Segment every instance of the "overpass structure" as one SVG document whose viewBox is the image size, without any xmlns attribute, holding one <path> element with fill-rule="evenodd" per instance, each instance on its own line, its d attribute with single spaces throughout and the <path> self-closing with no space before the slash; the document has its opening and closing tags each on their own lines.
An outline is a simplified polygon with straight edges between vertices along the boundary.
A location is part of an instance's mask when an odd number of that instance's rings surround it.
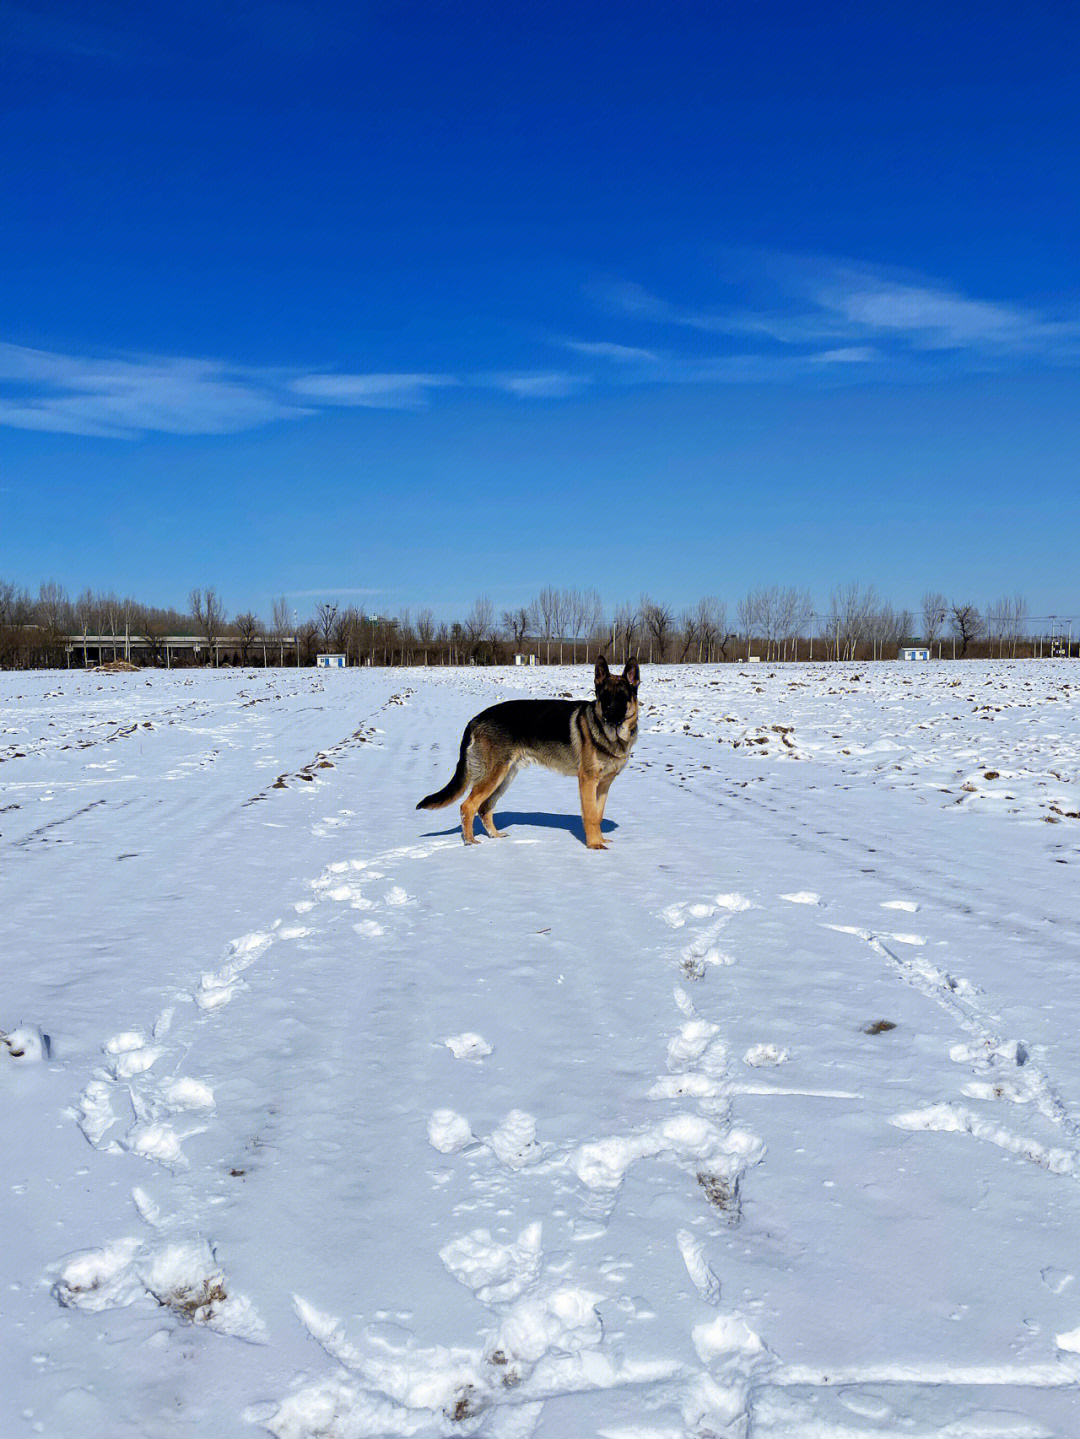
<svg viewBox="0 0 1080 1439">
<path fill-rule="evenodd" d="M 68 667 L 74 664 L 86 667 L 121 659 L 146 665 L 162 664 L 169 669 L 176 657 L 190 656 L 198 662 L 205 654 L 216 665 L 223 661 L 234 664 L 241 662 L 243 650 L 240 637 L 234 634 L 215 636 L 211 642 L 205 635 L 175 634 L 161 635 L 131 634 L 99 634 L 79 632 L 65 635 L 65 650 Z M 258 635 L 247 644 L 248 664 L 255 657 L 261 658 L 264 665 L 272 662 L 276 651 L 279 662 L 299 663 L 298 635 Z"/>
</svg>

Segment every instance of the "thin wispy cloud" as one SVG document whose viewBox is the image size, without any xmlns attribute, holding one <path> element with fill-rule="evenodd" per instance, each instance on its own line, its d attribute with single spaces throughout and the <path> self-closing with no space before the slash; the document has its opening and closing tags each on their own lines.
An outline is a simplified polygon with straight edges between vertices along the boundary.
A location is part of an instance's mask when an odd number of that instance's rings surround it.
<svg viewBox="0 0 1080 1439">
<path fill-rule="evenodd" d="M 523 373 L 508 372 L 489 375 L 485 380 L 491 386 L 522 398 L 566 398 L 591 383 L 591 376 L 567 372 Z"/>
<path fill-rule="evenodd" d="M 608 285 L 600 294 L 608 309 L 633 319 L 672 329 L 687 329 L 739 341 L 748 349 L 803 349 L 808 360 L 882 362 L 904 355 L 910 361 L 937 351 L 979 363 L 1002 362 L 1011 358 L 1070 364 L 1080 359 L 1080 318 L 1073 314 L 1055 315 L 1033 306 L 966 295 L 943 282 L 838 261 L 774 260 L 765 267 L 769 302 L 757 308 L 733 305 L 714 309 L 675 304 L 630 281 Z"/>
<path fill-rule="evenodd" d="M 879 357 L 879 352 L 871 346 L 848 346 L 823 351 L 812 354 L 810 358 L 813 362 L 821 364 L 858 364 L 872 362 Z"/>
<path fill-rule="evenodd" d="M 128 437 L 152 431 L 191 435 L 233 433 L 277 420 L 301 418 L 313 410 L 259 372 L 231 367 L 222 362 L 182 358 L 99 360 L 0 343 L 0 423 L 20 428 L 103 437 Z"/>
<path fill-rule="evenodd" d="M 894 337 L 917 349 L 966 350 L 1005 354 L 1039 354 L 1062 358 L 1070 348 L 1075 356 L 1080 333 L 1078 321 L 1057 319 L 1029 307 L 968 297 L 946 287 L 893 279 L 864 270 L 841 269 L 834 278 L 821 284 L 815 295 L 818 304 L 852 332 Z"/>
<path fill-rule="evenodd" d="M 759 302 L 710 308 L 673 303 L 630 281 L 607 286 L 595 295 L 629 333 L 550 339 L 567 361 L 563 366 L 499 369 L 470 374 L 418 371 L 336 371 L 323 368 L 254 368 L 216 359 L 148 356 L 98 358 L 0 343 L 0 426 L 122 440 L 148 434 L 223 435 L 342 408 L 422 409 L 446 391 L 494 390 L 523 401 L 560 401 L 593 387 L 809 382 L 930 378 L 947 368 L 983 369 L 1021 364 L 1072 365 L 1080 361 L 1080 318 L 1016 302 L 969 295 L 941 281 L 844 262 L 763 256 L 753 279 Z M 663 336 L 667 344 L 648 344 L 649 329 Z"/>
<path fill-rule="evenodd" d="M 632 364 L 643 362 L 655 362 L 660 358 L 656 351 L 612 342 L 589 342 L 565 340 L 561 342 L 566 349 L 590 358 L 615 361 L 619 363 Z"/>
<path fill-rule="evenodd" d="M 291 389 L 300 396 L 326 404 L 380 408 L 405 407 L 424 403 L 431 389 L 456 385 L 458 381 L 453 376 L 433 374 L 313 374 L 300 377 L 292 382 Z"/>
<path fill-rule="evenodd" d="M 235 433 L 278 421 L 303 419 L 330 408 L 414 409 L 426 405 L 434 392 L 453 387 L 494 388 L 522 398 L 562 398 L 588 380 L 564 372 L 513 372 L 467 378 L 431 373 L 340 373 L 246 368 L 215 360 L 152 357 L 97 359 L 0 343 L 0 424 L 18 428 L 108 438 L 134 438 L 146 433 L 205 435 Z"/>
</svg>

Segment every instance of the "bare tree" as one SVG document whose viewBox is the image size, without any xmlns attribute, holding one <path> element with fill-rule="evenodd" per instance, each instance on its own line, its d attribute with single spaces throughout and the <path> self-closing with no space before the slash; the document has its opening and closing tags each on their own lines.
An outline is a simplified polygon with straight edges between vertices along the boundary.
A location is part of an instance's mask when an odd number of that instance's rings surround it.
<svg viewBox="0 0 1080 1439">
<path fill-rule="evenodd" d="M 41 583 L 36 607 L 38 630 L 38 645 L 45 651 L 48 663 L 59 664 L 64 653 L 66 638 L 72 624 L 71 609 L 64 586 L 55 581 Z"/>
<path fill-rule="evenodd" d="M 813 615 L 813 601 L 808 591 L 791 588 L 784 590 L 781 598 L 780 637 L 783 643 L 783 658 L 788 659 L 789 647 L 792 659 L 798 659 L 798 641 L 807 635 Z"/>
<path fill-rule="evenodd" d="M 756 594 L 758 628 L 765 641 L 766 649 L 766 660 L 773 660 L 778 657 L 778 639 L 783 620 L 780 593 L 776 585 L 760 588 Z"/>
<path fill-rule="evenodd" d="M 955 638 L 960 641 L 960 650 L 958 658 L 963 659 L 970 644 L 982 635 L 984 628 L 984 623 L 978 608 L 971 604 L 960 604 L 955 602 L 950 607 L 949 620 L 951 629 Z"/>
<path fill-rule="evenodd" d="M 685 663 L 690 650 L 696 646 L 700 649 L 700 629 L 698 611 L 687 608 L 681 615 L 678 622 L 678 640 L 681 645 L 681 650 L 679 656 L 679 663 Z"/>
<path fill-rule="evenodd" d="M 758 631 L 759 604 L 756 591 L 749 591 L 739 602 L 737 606 L 737 620 L 740 638 L 745 642 L 747 660 L 751 655 L 752 642 Z"/>
<path fill-rule="evenodd" d="M 612 648 L 613 656 L 621 652 L 621 661 L 624 665 L 636 648 L 636 640 L 642 629 L 642 618 L 639 611 L 625 602 L 617 608 L 612 625 Z"/>
<path fill-rule="evenodd" d="M 900 646 L 906 641 L 910 641 L 913 636 L 914 620 L 912 613 L 908 608 L 896 612 L 896 625 L 893 640 L 898 652 Z"/>
<path fill-rule="evenodd" d="M 86 654 L 86 636 L 90 633 L 101 633 L 101 619 L 100 604 L 89 586 L 79 596 L 74 605 L 74 618 L 76 626 L 81 632 L 84 638 L 84 661 Z"/>
<path fill-rule="evenodd" d="M 714 597 L 702 597 L 698 602 L 696 613 L 696 619 L 698 635 L 698 659 L 712 662 L 714 649 L 727 643 L 723 633 L 726 626 L 726 607 Z"/>
<path fill-rule="evenodd" d="M 431 608 L 423 608 L 417 614 L 417 637 L 424 656 L 424 665 L 429 664 L 429 654 L 434 638 L 434 623 Z"/>
<path fill-rule="evenodd" d="M 284 658 L 283 654 L 285 638 L 291 633 L 290 618 L 290 609 L 286 596 L 280 596 L 274 599 L 272 609 L 272 633 L 279 646 L 279 664 L 284 665 Z"/>
<path fill-rule="evenodd" d="M 465 630 L 469 641 L 474 650 L 485 643 L 490 641 L 494 633 L 494 619 L 492 603 L 488 596 L 484 595 L 477 598 L 465 622 Z"/>
<path fill-rule="evenodd" d="M 1021 595 L 1011 596 L 1005 595 L 987 605 L 985 612 L 985 630 L 991 653 L 996 642 L 998 649 L 998 657 L 1003 657 L 1006 647 L 1015 658 L 1017 644 L 1026 620 L 1027 602 Z"/>
<path fill-rule="evenodd" d="M 1002 596 L 996 600 L 988 602 L 983 611 L 984 625 L 984 638 L 986 639 L 988 656 L 992 658 L 996 645 L 998 658 L 1003 657 L 1011 628 L 1012 614 L 1012 604 L 1010 596 Z"/>
<path fill-rule="evenodd" d="M 941 592 L 928 591 L 923 594 L 921 603 L 923 631 L 923 638 L 927 647 L 931 648 L 939 636 L 948 612 L 948 604 L 945 597 Z"/>
<path fill-rule="evenodd" d="M 583 592 L 581 596 L 581 623 L 585 638 L 585 664 L 590 662 L 590 641 L 597 636 L 602 622 L 602 606 L 599 593 L 594 589 L 590 589 Z"/>
<path fill-rule="evenodd" d="M 866 631 L 871 643 L 872 658 L 879 660 L 883 658 L 887 649 L 896 649 L 910 628 L 911 616 L 909 611 L 894 611 L 891 604 L 885 603 L 874 608 L 868 613 Z"/>
<path fill-rule="evenodd" d="M 653 663 L 655 646 L 655 662 L 663 663 L 674 625 L 673 615 L 669 607 L 661 603 L 653 601 L 648 595 L 642 595 L 639 606 L 645 633 L 649 640 L 649 659 Z"/>
<path fill-rule="evenodd" d="M 541 637 L 546 643 L 546 662 L 551 663 L 551 641 L 556 629 L 559 615 L 559 601 L 557 592 L 553 587 L 547 586 L 542 589 L 533 604 L 538 622 L 537 626 Z"/>
<path fill-rule="evenodd" d="M 139 607 L 136 619 L 138 630 L 146 647 L 148 659 L 153 666 L 159 664 L 165 647 L 165 636 L 167 632 L 167 624 L 161 612 L 149 607 Z"/>
<path fill-rule="evenodd" d="M 417 635 L 412 623 L 410 610 L 407 606 L 402 611 L 399 618 L 399 630 L 400 634 L 402 663 L 411 665 L 413 661 L 413 652 L 417 642 Z"/>
<path fill-rule="evenodd" d="M 317 655 L 319 651 L 319 628 L 313 620 L 308 620 L 300 624 L 297 633 L 298 657 L 300 665 L 311 666 L 315 664 Z"/>
<path fill-rule="evenodd" d="M 521 606 L 514 610 L 507 609 L 502 612 L 501 621 L 503 631 L 512 644 L 514 653 L 522 652 L 525 640 L 532 626 L 532 614 L 530 608 L 526 606 Z"/>
<path fill-rule="evenodd" d="M 252 612 L 248 611 L 236 616 L 234 622 L 238 633 L 241 661 L 245 666 L 248 664 L 250 651 L 260 627 L 258 619 Z"/>
<path fill-rule="evenodd" d="M 39 621 L 47 630 L 59 634 L 67 631 L 71 621 L 71 607 L 65 588 L 53 579 L 40 585 L 38 603 Z"/>
<path fill-rule="evenodd" d="M 330 602 L 324 602 L 316 607 L 315 616 L 316 625 L 322 637 L 322 653 L 329 653 L 331 636 L 338 613 L 338 607 L 336 603 Z"/>
<path fill-rule="evenodd" d="M 553 590 L 553 607 L 552 618 L 554 633 L 558 640 L 559 646 L 559 664 L 564 663 L 564 649 L 565 633 L 568 620 L 568 601 L 567 592 L 560 590 Z"/>
<path fill-rule="evenodd" d="M 217 664 L 217 641 L 221 633 L 225 619 L 225 612 L 215 588 L 210 586 L 204 591 L 199 588 L 191 589 L 189 601 L 192 616 L 197 626 L 205 638 L 210 651 L 212 663 Z"/>
<path fill-rule="evenodd" d="M 859 645 L 867 633 L 870 617 L 878 605 L 874 586 L 869 586 L 864 592 L 856 582 L 845 587 L 837 586 L 830 595 L 829 625 L 834 638 L 836 649 L 836 658 L 855 659 Z"/>
</svg>

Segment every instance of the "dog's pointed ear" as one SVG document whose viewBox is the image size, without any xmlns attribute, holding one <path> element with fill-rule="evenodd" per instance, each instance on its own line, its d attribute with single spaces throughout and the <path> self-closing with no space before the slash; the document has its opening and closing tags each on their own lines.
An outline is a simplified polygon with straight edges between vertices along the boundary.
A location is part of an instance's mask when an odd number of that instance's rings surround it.
<svg viewBox="0 0 1080 1439">
<path fill-rule="evenodd" d="M 629 658 L 626 663 L 624 669 L 624 677 L 632 688 L 636 689 L 640 681 L 640 675 L 638 663 L 635 658 Z"/>
<path fill-rule="evenodd" d="M 598 687 L 609 677 L 609 668 L 605 657 L 602 655 L 596 659 L 594 674 L 596 687 Z"/>
</svg>

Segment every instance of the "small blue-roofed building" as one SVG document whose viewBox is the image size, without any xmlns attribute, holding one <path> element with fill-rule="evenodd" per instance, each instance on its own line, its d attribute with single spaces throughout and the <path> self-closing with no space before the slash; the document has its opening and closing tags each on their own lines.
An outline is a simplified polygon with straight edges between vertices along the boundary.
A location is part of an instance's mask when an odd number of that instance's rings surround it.
<svg viewBox="0 0 1080 1439">
<path fill-rule="evenodd" d="M 346 656 L 343 654 L 319 654 L 316 658 L 316 666 L 322 668 L 346 668 Z"/>
<path fill-rule="evenodd" d="M 904 646 L 899 649 L 898 658 L 905 661 L 922 660 L 930 660 L 930 650 L 928 646 Z"/>
</svg>

